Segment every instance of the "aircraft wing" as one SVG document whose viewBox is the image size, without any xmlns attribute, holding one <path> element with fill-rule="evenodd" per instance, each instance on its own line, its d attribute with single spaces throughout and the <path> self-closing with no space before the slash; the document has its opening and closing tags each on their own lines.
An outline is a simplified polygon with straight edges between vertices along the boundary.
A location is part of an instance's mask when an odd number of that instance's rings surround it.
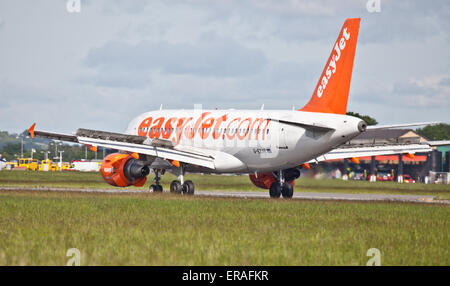
<svg viewBox="0 0 450 286">
<path fill-rule="evenodd" d="M 309 161 L 308 163 L 320 162 L 328 160 L 341 159 L 362 157 L 371 156 L 382 155 L 405 154 L 410 154 L 426 152 L 429 152 L 433 149 L 427 144 L 405 144 L 401 145 L 385 145 L 365 147 L 343 147 L 334 149 L 327 153 Z"/>
<path fill-rule="evenodd" d="M 28 130 L 32 138 L 36 136 L 65 141 L 79 143 L 96 147 L 103 147 L 133 153 L 143 154 L 155 157 L 183 162 L 212 169 L 215 169 L 214 159 L 212 156 L 196 151 L 177 150 L 177 149 L 170 140 L 158 139 L 152 139 L 140 136 L 94 130 L 86 129 L 78 129 L 74 135 L 56 133 L 34 130 L 35 123 Z"/>
</svg>

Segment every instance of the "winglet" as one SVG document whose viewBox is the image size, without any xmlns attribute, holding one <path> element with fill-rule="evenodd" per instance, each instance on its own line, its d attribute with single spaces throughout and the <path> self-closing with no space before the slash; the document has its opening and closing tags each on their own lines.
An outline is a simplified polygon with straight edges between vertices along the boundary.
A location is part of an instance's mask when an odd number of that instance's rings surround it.
<svg viewBox="0 0 450 286">
<path fill-rule="evenodd" d="M 180 167 L 180 162 L 176 160 L 169 160 L 169 162 L 173 165 L 178 168 Z"/>
<path fill-rule="evenodd" d="M 33 123 L 33 124 L 28 130 L 29 133 L 32 138 L 36 137 L 35 136 L 34 131 L 34 129 L 36 125 L 36 123 Z"/>
<path fill-rule="evenodd" d="M 84 144 L 88 149 L 94 152 L 97 152 L 97 146 L 90 145 L 88 144 Z"/>
</svg>

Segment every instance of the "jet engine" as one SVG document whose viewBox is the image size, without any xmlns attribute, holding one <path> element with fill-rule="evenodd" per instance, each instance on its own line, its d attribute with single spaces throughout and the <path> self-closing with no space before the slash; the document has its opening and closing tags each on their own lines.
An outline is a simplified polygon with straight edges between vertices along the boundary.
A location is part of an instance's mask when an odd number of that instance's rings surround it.
<svg viewBox="0 0 450 286">
<path fill-rule="evenodd" d="M 107 183 L 113 186 L 122 187 L 126 187 L 131 185 L 138 186 L 143 186 L 145 183 L 150 170 L 143 162 L 136 159 L 131 155 L 118 153 L 114 153 L 107 156 L 103 161 L 100 169 L 102 176 Z"/>
<path fill-rule="evenodd" d="M 270 189 L 271 184 L 278 181 L 278 178 L 271 172 L 268 172 L 264 173 L 259 173 L 256 177 L 253 173 L 249 175 L 250 179 L 254 185 L 260 188 L 266 189 Z M 295 185 L 295 179 L 296 179 L 300 176 L 300 172 L 297 168 L 293 168 L 289 169 L 283 170 L 283 174 L 285 181 L 289 183 L 293 186 Z"/>
</svg>

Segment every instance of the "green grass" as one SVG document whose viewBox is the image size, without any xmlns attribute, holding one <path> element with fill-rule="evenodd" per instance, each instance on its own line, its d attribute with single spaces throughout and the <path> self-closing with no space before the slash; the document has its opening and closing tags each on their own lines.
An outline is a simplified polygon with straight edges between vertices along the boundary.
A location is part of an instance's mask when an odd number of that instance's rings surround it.
<svg viewBox="0 0 450 286">
<path fill-rule="evenodd" d="M 449 207 L 441 205 L 302 201 L 242 199 L 223 199 L 179 196 L 168 194 L 97 194 L 61 192 L 0 191 L 0 265 L 65 265 L 68 259 L 65 252 L 70 248 L 77 248 L 81 251 L 81 265 L 365 265 L 369 258 L 365 255 L 369 248 L 378 248 L 381 252 L 381 265 L 450 265 Z"/>
<path fill-rule="evenodd" d="M 434 184 L 401 184 L 393 182 L 383 182 L 349 181 L 325 179 L 319 180 L 308 178 L 301 178 L 296 181 L 295 192 L 329 192 L 352 193 L 406 194 L 425 195 L 433 195 L 443 199 L 450 199 L 450 185 Z M 74 188 L 114 188 L 104 182 L 100 174 L 96 172 L 44 172 L 22 171 L 0 171 L 0 187 L 51 187 Z M 187 174 L 184 178 L 194 181 L 196 190 L 246 191 L 268 191 L 256 187 L 252 184 L 247 175 L 239 176 L 230 176 Z M 162 184 L 165 190 L 167 190 L 171 181 L 177 178 L 168 172 L 162 178 Z M 147 189 L 154 176 L 150 174 L 146 186 L 141 188 L 127 187 L 133 189 Z"/>
</svg>

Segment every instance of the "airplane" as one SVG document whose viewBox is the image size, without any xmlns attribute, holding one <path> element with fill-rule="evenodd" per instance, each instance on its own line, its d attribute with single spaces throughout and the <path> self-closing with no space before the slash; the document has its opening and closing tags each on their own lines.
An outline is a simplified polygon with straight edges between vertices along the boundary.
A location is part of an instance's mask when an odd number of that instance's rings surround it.
<svg viewBox="0 0 450 286">
<path fill-rule="evenodd" d="M 154 182 L 149 189 L 157 193 L 163 191 L 160 181 L 161 176 L 168 170 L 179 178 L 170 183 L 170 192 L 182 194 L 194 194 L 194 183 L 190 180 L 184 180 L 185 173 L 230 173 L 249 174 L 250 179 L 257 187 L 268 189 L 271 198 L 292 198 L 295 181 L 300 175 L 300 168 L 309 168 L 309 163 L 330 159 L 347 158 L 384 154 L 394 154 L 424 152 L 430 151 L 430 146 L 419 144 L 404 146 L 380 146 L 369 148 L 338 148 L 343 144 L 370 128 L 363 120 L 346 114 L 352 72 L 361 18 L 350 18 L 345 20 L 311 98 L 303 108 L 296 110 L 207 110 L 196 108 L 190 110 L 157 110 L 144 113 L 133 119 L 124 133 L 117 133 L 79 128 L 73 135 L 34 130 L 36 122 L 28 130 L 30 135 L 83 144 L 95 151 L 97 147 L 109 148 L 119 150 L 103 159 L 100 171 L 105 181 L 114 187 L 144 186 L 151 169 L 155 175 Z M 412 124 L 384 126 L 384 128 L 411 126 Z"/>
<path fill-rule="evenodd" d="M 2 157 L 1 153 L 0 155 L 0 171 L 5 168 L 6 168 L 6 160 L 3 158 Z"/>
</svg>

